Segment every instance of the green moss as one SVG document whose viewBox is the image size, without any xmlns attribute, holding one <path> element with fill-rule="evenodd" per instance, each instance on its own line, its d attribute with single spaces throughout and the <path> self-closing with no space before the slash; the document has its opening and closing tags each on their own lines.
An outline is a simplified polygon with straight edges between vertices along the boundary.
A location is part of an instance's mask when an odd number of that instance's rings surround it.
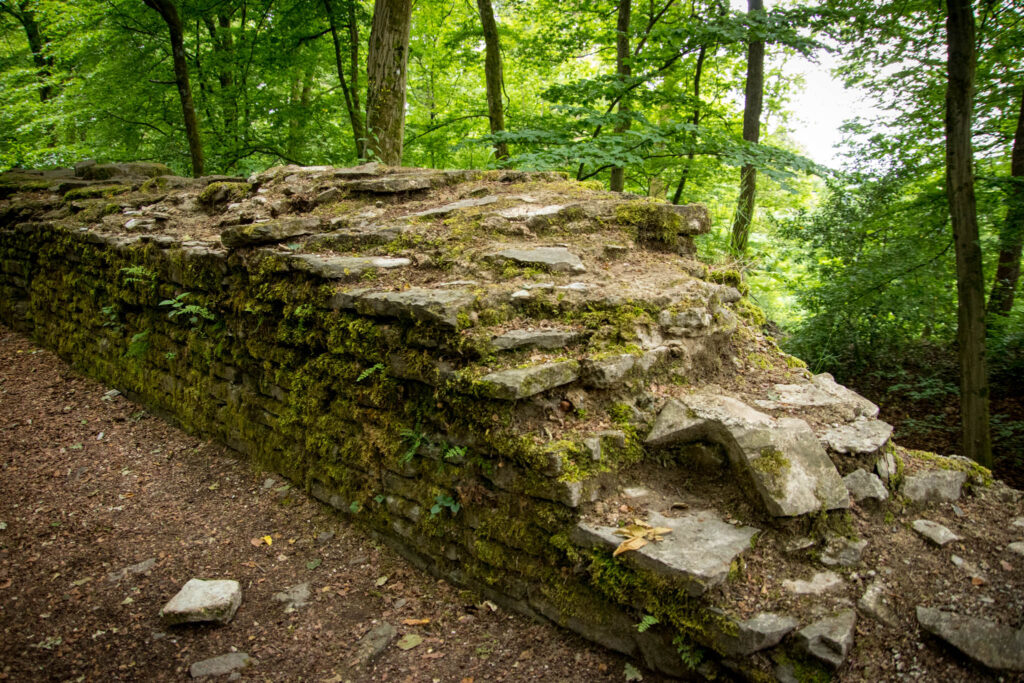
<svg viewBox="0 0 1024 683">
<path fill-rule="evenodd" d="M 763 475 L 762 482 L 773 495 L 779 496 L 783 494 L 785 481 L 791 466 L 788 458 L 779 450 L 766 447 L 760 451 L 759 457 L 751 461 L 750 465 L 753 470 Z"/>
<path fill-rule="evenodd" d="M 945 457 L 929 452 L 921 450 L 902 449 L 906 456 L 927 462 L 939 469 L 963 472 L 967 474 L 970 483 L 984 487 L 989 487 L 995 482 L 991 470 L 975 462 L 964 459 L 954 459 Z M 898 464 L 898 473 L 902 476 L 902 459 Z"/>
<path fill-rule="evenodd" d="M 763 310 L 751 301 L 748 297 L 744 297 L 733 304 L 735 312 L 744 320 L 756 327 L 760 328 L 767 324 L 767 317 Z"/>
<path fill-rule="evenodd" d="M 218 204 L 226 204 L 240 201 L 246 198 L 252 190 L 251 185 L 247 183 L 227 182 L 213 182 L 206 186 L 198 196 L 198 201 L 200 205 L 207 207 L 212 207 Z"/>
<path fill-rule="evenodd" d="M 634 227 L 636 231 L 637 242 L 661 245 L 670 248 L 676 248 L 681 241 L 682 218 L 663 203 L 655 200 L 645 199 L 620 204 L 615 207 L 616 220 L 621 224 Z"/>
</svg>

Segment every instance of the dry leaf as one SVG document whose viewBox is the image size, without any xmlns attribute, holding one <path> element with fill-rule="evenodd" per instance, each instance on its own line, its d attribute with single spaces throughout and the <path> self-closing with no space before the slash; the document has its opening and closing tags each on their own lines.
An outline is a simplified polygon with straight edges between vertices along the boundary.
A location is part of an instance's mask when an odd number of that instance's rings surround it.
<svg viewBox="0 0 1024 683">
<path fill-rule="evenodd" d="M 273 539 L 271 535 L 266 535 L 262 537 L 262 541 L 264 541 L 268 546 L 272 545 L 273 541 Z"/>
<path fill-rule="evenodd" d="M 619 545 L 613 553 L 613 557 L 615 557 L 622 553 L 639 549 L 647 545 L 648 541 L 643 536 L 635 536 L 625 540 L 621 543 Z"/>
<path fill-rule="evenodd" d="M 421 619 L 409 618 L 402 621 L 403 625 L 411 626 L 420 625 L 425 625 L 430 623 L 430 619 Z"/>
</svg>

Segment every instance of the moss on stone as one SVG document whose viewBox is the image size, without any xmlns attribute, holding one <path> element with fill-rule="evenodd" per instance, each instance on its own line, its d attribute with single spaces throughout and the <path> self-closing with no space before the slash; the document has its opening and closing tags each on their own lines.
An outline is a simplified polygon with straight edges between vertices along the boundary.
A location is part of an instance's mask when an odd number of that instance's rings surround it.
<svg viewBox="0 0 1024 683">
<path fill-rule="evenodd" d="M 87 186 L 72 189 L 65 193 L 64 200 L 66 202 L 83 199 L 104 198 L 126 193 L 131 191 L 131 186 L 116 184 L 111 185 Z"/>
</svg>

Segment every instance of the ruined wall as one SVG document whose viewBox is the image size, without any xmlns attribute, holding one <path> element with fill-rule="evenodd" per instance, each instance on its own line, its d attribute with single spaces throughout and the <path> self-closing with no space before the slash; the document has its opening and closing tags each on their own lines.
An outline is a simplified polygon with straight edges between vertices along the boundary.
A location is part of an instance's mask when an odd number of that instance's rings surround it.
<svg viewBox="0 0 1024 683">
<path fill-rule="evenodd" d="M 807 618 L 762 610 L 734 585 L 765 529 L 796 538 L 851 504 L 833 457 L 845 452 L 843 472 L 898 460 L 886 446 L 891 428 L 875 419 L 877 408 L 822 376 L 814 378 L 758 331 L 758 311 L 741 296 L 737 274 L 716 271 L 693 259 L 692 235 L 708 230 L 706 210 L 611 196 L 546 174 L 413 171 L 381 168 L 276 168 L 250 178 L 170 178 L 159 165 L 111 165 L 46 174 L 7 174 L 0 185 L 0 320 L 54 349 L 81 371 L 306 487 L 311 494 L 385 538 L 419 566 L 527 614 L 549 619 L 668 673 L 712 675 L 722 668 L 772 678 L 779 666 L 824 673 L 841 664 L 847 652 L 815 654 L 813 637 L 785 637 Z M 637 549 L 612 557 L 617 544 L 629 538 Z M 798 573 L 804 559 L 788 559 L 790 573 Z"/>
</svg>

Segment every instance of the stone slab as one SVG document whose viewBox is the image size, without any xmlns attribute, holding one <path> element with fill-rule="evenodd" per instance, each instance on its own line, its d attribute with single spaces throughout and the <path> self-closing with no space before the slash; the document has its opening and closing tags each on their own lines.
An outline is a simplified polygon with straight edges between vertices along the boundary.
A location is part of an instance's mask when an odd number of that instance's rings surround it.
<svg viewBox="0 0 1024 683">
<path fill-rule="evenodd" d="M 797 595 L 821 595 L 829 591 L 840 588 L 844 585 L 843 579 L 837 574 L 830 571 L 816 573 L 810 580 L 787 580 L 783 581 L 783 587 L 788 591 Z"/>
<path fill-rule="evenodd" d="M 843 481 L 853 500 L 859 504 L 880 504 L 888 499 L 889 493 L 879 477 L 862 469 L 857 469 L 844 477 Z"/>
<path fill-rule="evenodd" d="M 856 622 L 856 614 L 854 610 L 845 610 L 834 616 L 824 618 L 798 631 L 796 635 L 797 644 L 800 649 L 836 670 L 843 664 L 854 643 L 854 630 Z"/>
<path fill-rule="evenodd" d="M 777 645 L 784 637 L 795 629 L 800 624 L 795 618 L 784 615 L 766 612 L 762 612 L 749 619 L 736 622 L 735 633 L 727 633 L 717 630 L 711 635 L 712 647 L 727 657 L 746 657 L 754 653 Z"/>
<path fill-rule="evenodd" d="M 536 248 L 513 248 L 505 249 L 490 255 L 492 259 L 510 261 L 520 265 L 541 267 L 552 272 L 565 273 L 581 273 L 586 272 L 586 268 L 580 258 L 564 247 L 540 247 Z"/>
<path fill-rule="evenodd" d="M 200 678 L 225 675 L 249 667 L 253 660 L 246 652 L 233 652 L 193 663 L 189 670 L 191 678 Z"/>
<path fill-rule="evenodd" d="M 955 470 L 932 470 L 911 474 L 907 474 L 903 480 L 902 492 L 910 501 L 923 504 L 928 503 L 953 502 L 959 500 L 963 485 L 967 479 L 967 473 Z"/>
<path fill-rule="evenodd" d="M 960 537 L 944 526 L 938 523 L 929 520 L 919 519 L 913 522 L 911 526 L 915 532 L 935 545 L 941 547 L 955 541 L 960 540 Z"/>
<path fill-rule="evenodd" d="M 481 378 L 477 383 L 483 393 L 492 398 L 507 400 L 516 400 L 532 396 L 552 388 L 573 382 L 578 378 L 579 364 L 576 360 L 559 362 L 506 370 L 491 373 Z"/>
<path fill-rule="evenodd" d="M 354 300 L 354 306 L 360 313 L 385 317 L 407 318 L 451 328 L 457 328 L 459 314 L 469 309 L 476 300 L 474 295 L 463 290 L 448 289 L 411 288 L 403 291 L 387 292 L 378 291 L 362 293 Z"/>
<path fill-rule="evenodd" d="M 923 629 L 947 642 L 975 661 L 995 670 L 1024 671 L 1024 630 L 1016 629 L 979 618 L 965 616 L 919 605 L 916 610 L 917 619 Z"/>
<path fill-rule="evenodd" d="M 692 512 L 676 518 L 668 518 L 653 512 L 646 522 L 655 527 L 666 527 L 673 530 L 661 542 L 650 543 L 636 551 L 630 551 L 619 556 L 623 560 L 668 578 L 682 580 L 688 593 L 695 596 L 701 595 L 710 588 L 723 582 L 727 577 L 733 560 L 750 547 L 751 539 L 759 532 L 757 528 L 727 524 L 714 512 L 706 510 Z M 615 534 L 616 528 L 593 525 L 581 521 L 573 531 L 572 540 L 587 547 L 615 548 L 625 539 Z"/>
<path fill-rule="evenodd" d="M 298 271 L 309 273 L 325 279 L 358 279 L 369 271 L 394 269 L 409 266 L 412 262 L 409 258 L 375 257 L 338 257 L 322 256 L 311 254 L 297 254 L 289 257 L 289 262 L 292 268 Z"/>
<path fill-rule="evenodd" d="M 578 336 L 577 332 L 564 330 L 550 329 L 529 330 L 523 329 L 508 331 L 492 338 L 491 345 L 497 350 L 501 351 L 522 348 L 557 349 L 562 348 L 574 342 Z"/>
<path fill-rule="evenodd" d="M 841 454 L 866 455 L 877 453 L 890 439 L 893 429 L 891 425 L 880 420 L 874 419 L 860 418 L 850 423 L 831 428 L 821 435 L 822 440 L 834 451 Z"/>
</svg>

